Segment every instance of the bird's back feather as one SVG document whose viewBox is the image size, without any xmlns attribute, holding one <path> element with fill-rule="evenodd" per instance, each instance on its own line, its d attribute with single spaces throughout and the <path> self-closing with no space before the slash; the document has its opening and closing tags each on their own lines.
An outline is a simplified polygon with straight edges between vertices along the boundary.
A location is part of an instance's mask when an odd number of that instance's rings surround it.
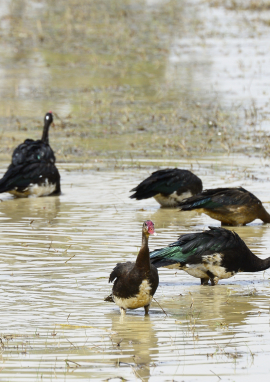
<svg viewBox="0 0 270 382">
<path fill-rule="evenodd" d="M 10 191 L 16 188 L 17 189 L 22 190 L 31 184 L 35 184 L 46 180 L 57 184 L 60 192 L 60 176 L 55 164 L 55 157 L 53 151 L 49 145 L 39 140 L 35 141 L 30 139 L 27 139 L 14 150 L 12 157 L 12 162 L 8 168 L 8 169 L 0 181 L 0 192 Z"/>
<path fill-rule="evenodd" d="M 181 207 L 181 210 L 186 211 L 190 210 L 203 208 L 204 209 L 214 210 L 215 209 L 233 205 L 238 206 L 246 205 L 250 203 L 261 203 L 259 199 L 254 196 L 253 194 L 241 187 L 237 188 L 220 188 L 205 190 L 198 194 L 179 202 L 179 206 Z"/>
<path fill-rule="evenodd" d="M 179 237 L 178 241 L 175 242 L 164 248 L 155 250 L 150 253 L 150 260 L 157 268 L 170 265 L 175 263 L 186 264 L 186 263 L 195 264 L 201 261 L 203 255 L 208 255 L 216 253 L 223 253 L 226 251 L 234 249 L 238 251 L 241 249 L 250 251 L 249 250 L 246 245 L 240 237 L 236 233 L 220 227 L 209 227 L 210 230 L 198 233 L 186 234 Z"/>
<path fill-rule="evenodd" d="M 158 194 L 169 195 L 175 192 L 175 190 L 179 194 L 189 191 L 193 194 L 202 191 L 202 182 L 196 175 L 189 171 L 175 168 L 176 169 L 169 169 L 159 170 L 153 173 L 136 187 L 131 190 L 136 192 L 129 197 L 131 198 L 135 198 L 138 200 L 146 199 L 154 196 Z"/>
</svg>

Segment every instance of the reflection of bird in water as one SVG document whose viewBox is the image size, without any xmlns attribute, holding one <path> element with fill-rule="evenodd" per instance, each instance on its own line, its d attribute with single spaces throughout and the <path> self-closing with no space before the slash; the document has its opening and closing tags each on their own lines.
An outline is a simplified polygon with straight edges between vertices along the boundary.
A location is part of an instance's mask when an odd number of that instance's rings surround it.
<svg viewBox="0 0 270 382">
<path fill-rule="evenodd" d="M 128 315 L 119 317 L 115 315 L 110 315 L 110 319 L 112 320 L 112 331 L 116 333 L 111 338 L 113 344 L 117 351 L 122 351 L 122 355 L 119 357 L 120 367 L 121 369 L 121 363 L 130 364 L 133 368 L 138 377 L 146 381 L 151 377 L 150 372 L 150 364 L 157 361 L 157 356 L 159 352 L 157 335 L 154 329 L 153 324 L 149 316 Z"/>
<path fill-rule="evenodd" d="M 251 252 L 244 242 L 235 232 L 219 227 L 209 227 L 210 230 L 202 232 L 182 235 L 177 241 L 164 248 L 153 251 L 150 255 L 151 263 L 158 267 L 164 267 L 172 269 L 180 269 L 195 277 L 200 278 L 202 285 L 208 285 L 209 279 L 212 285 L 216 285 L 220 279 L 230 278 L 239 272 L 258 272 L 270 268 L 270 257 L 266 259 L 261 259 Z"/>
<path fill-rule="evenodd" d="M 105 301 L 114 302 L 120 307 L 121 314 L 125 314 L 126 309 L 136 309 L 142 307 L 145 309 L 145 314 L 148 314 L 150 304 L 158 286 L 159 282 L 158 272 L 155 266 L 151 265 L 149 255 L 148 239 L 151 234 L 155 235 L 154 226 L 153 221 L 148 220 L 143 223 L 142 232 L 142 245 L 135 263 L 130 262 L 122 263 L 118 263 L 111 273 L 109 278 L 109 282 L 114 282 L 112 294 L 105 299 Z"/>
<path fill-rule="evenodd" d="M 0 220 L 4 218 L 6 222 L 18 222 L 22 220 L 30 221 L 35 220 L 35 225 L 38 220 L 44 223 L 44 221 L 52 221 L 57 215 L 60 209 L 60 201 L 59 197 L 45 197 L 41 198 L 22 198 L 10 199 L 3 201 L 0 205 Z"/>
<path fill-rule="evenodd" d="M 182 211 L 196 210 L 205 213 L 214 219 L 221 221 L 221 225 L 238 226 L 246 225 L 256 219 L 260 219 L 265 223 L 270 223 L 270 216 L 263 206 L 260 200 L 250 192 L 241 187 L 237 188 L 221 188 L 205 190 L 198 194 L 183 201 L 178 204 L 181 208 Z"/>
<path fill-rule="evenodd" d="M 139 200 L 146 199 L 153 197 L 163 207 L 177 207 L 179 202 L 184 199 L 202 191 L 202 180 L 188 170 L 179 169 L 175 168 L 176 169 L 167 169 L 159 170 L 154 172 L 137 186 L 130 191 L 135 191 L 135 193 L 129 197 Z"/>
<path fill-rule="evenodd" d="M 43 133 L 41 140 L 37 140 L 27 139 L 15 149 L 12 155 L 12 161 L 6 172 L 0 182 L 0 193 L 7 192 L 19 197 L 56 195 L 60 193 L 60 176 L 58 170 L 55 165 L 55 158 L 54 153 L 49 144 L 49 128 L 53 120 L 53 114 L 50 112 L 45 115 Z"/>
<path fill-rule="evenodd" d="M 170 227 L 175 226 L 180 228 L 182 226 L 190 228 L 190 219 L 192 219 L 197 216 L 196 212 L 192 211 L 188 213 L 189 220 L 186 215 L 187 214 L 182 214 L 177 210 L 168 209 L 164 208 L 159 208 L 153 212 L 148 210 L 147 211 L 147 212 L 151 218 L 155 223 L 155 227 L 161 229 Z M 141 219 L 142 213 L 143 211 L 138 210 L 137 213 L 136 219 Z"/>
<path fill-rule="evenodd" d="M 242 288 L 238 294 L 238 290 L 234 290 L 234 293 L 230 293 L 232 289 L 228 289 L 228 285 L 220 285 L 216 288 L 205 288 L 201 286 L 194 286 L 189 289 L 189 293 L 182 295 L 176 295 L 170 294 L 170 297 L 164 297 L 159 299 L 159 301 L 166 309 L 168 313 L 172 312 L 177 315 L 180 313 L 178 319 L 182 324 L 186 319 L 191 320 L 191 324 L 206 325 L 212 329 L 224 329 L 231 325 L 235 326 L 244 325 L 253 310 L 258 311 L 258 307 L 261 303 L 262 296 L 250 295 L 248 293 L 244 294 Z M 263 296 L 266 300 L 267 296 Z M 230 329 L 230 333 L 234 333 Z"/>
</svg>

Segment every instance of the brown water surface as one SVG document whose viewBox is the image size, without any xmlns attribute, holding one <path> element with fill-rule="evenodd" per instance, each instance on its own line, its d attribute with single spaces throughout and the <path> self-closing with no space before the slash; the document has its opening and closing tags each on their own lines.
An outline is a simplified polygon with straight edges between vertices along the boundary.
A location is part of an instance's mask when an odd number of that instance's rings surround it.
<svg viewBox="0 0 270 382">
<path fill-rule="evenodd" d="M 40 138 L 43 116 L 47 110 L 54 110 L 56 128 L 50 131 L 51 143 L 60 164 L 63 194 L 58 197 L 14 199 L 6 194 L 1 195 L 0 212 L 1 235 L 0 280 L 0 331 L 1 337 L 0 380 L 4 382 L 124 380 L 161 381 L 254 381 L 254 377 L 269 380 L 269 271 L 253 274 L 241 274 L 213 288 L 200 286 L 198 280 L 181 272 L 160 269 L 160 285 L 151 308 L 150 317 L 144 317 L 142 309 L 130 312 L 121 320 L 118 307 L 102 300 L 111 292 L 108 277 L 116 262 L 135 259 L 140 244 L 142 221 L 153 219 L 159 236 L 150 240 L 151 249 L 171 243 L 182 233 L 201 230 L 220 223 L 206 216 L 163 209 L 152 199 L 138 202 L 128 199 L 129 190 L 160 166 L 175 166 L 191 169 L 201 177 L 205 188 L 242 185 L 259 197 L 270 211 L 269 162 L 267 158 L 270 150 L 269 125 L 269 11 L 266 6 L 254 9 L 256 2 L 249 0 L 241 7 L 241 1 L 163 0 L 8 0 L 0 2 L 0 160 L 9 161 L 12 150 L 26 138 Z M 247 227 L 235 228 L 255 253 L 264 258 L 269 255 L 269 226 L 256 221 Z M 236 156 L 238 152 L 257 154 L 259 158 Z M 1 176 L 8 165 L 1 162 Z"/>
<path fill-rule="evenodd" d="M 19 199 L 3 194 L 0 209 L 1 288 L 0 319 L 1 346 L 0 379 L 6 381 L 97 380 L 141 380 L 145 381 L 186 380 L 191 381 L 218 380 L 217 375 L 224 380 L 237 381 L 250 381 L 259 375 L 265 380 L 270 371 L 269 301 L 270 294 L 269 271 L 252 274 L 244 273 L 222 282 L 216 287 L 199 286 L 199 280 L 179 271 L 160 269 L 160 285 L 155 296 L 158 303 L 153 302 L 149 317 L 144 317 L 142 309 L 129 311 L 123 320 L 116 305 L 102 301 L 112 290 L 107 278 L 117 261 L 134 260 L 140 246 L 142 222 L 146 219 L 154 220 L 158 236 L 150 239 L 150 248 L 154 249 L 173 241 L 182 233 L 200 230 L 219 223 L 206 216 L 163 209 L 152 199 L 137 202 L 128 198 L 129 190 L 160 165 L 157 161 L 140 161 L 140 169 L 127 161 L 122 162 L 112 171 L 110 162 L 94 163 L 88 166 L 72 165 L 61 166 L 63 195 L 56 197 Z M 178 166 L 191 169 L 200 174 L 205 187 L 242 185 L 255 193 L 270 210 L 268 163 L 240 157 L 217 157 L 213 166 L 213 160 L 177 162 Z M 263 258 L 269 255 L 269 226 L 256 221 L 246 227 L 234 228 L 256 254 Z M 176 162 L 166 163 L 172 167 Z"/>
</svg>

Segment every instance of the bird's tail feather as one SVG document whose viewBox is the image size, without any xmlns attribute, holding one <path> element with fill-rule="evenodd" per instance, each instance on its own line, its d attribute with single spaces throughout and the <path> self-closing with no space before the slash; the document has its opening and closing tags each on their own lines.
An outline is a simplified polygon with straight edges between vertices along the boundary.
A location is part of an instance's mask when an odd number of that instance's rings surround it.
<svg viewBox="0 0 270 382">
<path fill-rule="evenodd" d="M 104 297 L 104 301 L 111 302 L 115 303 L 114 302 L 113 298 L 112 294 L 110 295 L 105 298 Z"/>
</svg>

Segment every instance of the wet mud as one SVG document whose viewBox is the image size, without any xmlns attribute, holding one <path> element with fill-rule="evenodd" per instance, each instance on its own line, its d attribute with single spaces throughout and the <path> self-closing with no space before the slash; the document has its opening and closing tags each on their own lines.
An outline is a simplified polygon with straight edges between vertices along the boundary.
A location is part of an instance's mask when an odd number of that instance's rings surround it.
<svg viewBox="0 0 270 382">
<path fill-rule="evenodd" d="M 1 146 L 0 159 L 8 160 L 13 148 L 27 136 L 39 137 L 43 116 L 47 110 L 54 110 L 56 128 L 50 132 L 58 161 L 87 162 L 95 158 L 177 158 L 236 152 L 269 155 L 269 115 L 268 111 L 269 93 L 269 10 L 236 7 L 237 2 L 227 2 L 194 0 L 181 2 L 175 1 L 96 1 L 86 2 L 82 0 L 55 1 L 6 0 L 0 7 L 0 49 L 1 79 L 0 132 Z"/>
</svg>

